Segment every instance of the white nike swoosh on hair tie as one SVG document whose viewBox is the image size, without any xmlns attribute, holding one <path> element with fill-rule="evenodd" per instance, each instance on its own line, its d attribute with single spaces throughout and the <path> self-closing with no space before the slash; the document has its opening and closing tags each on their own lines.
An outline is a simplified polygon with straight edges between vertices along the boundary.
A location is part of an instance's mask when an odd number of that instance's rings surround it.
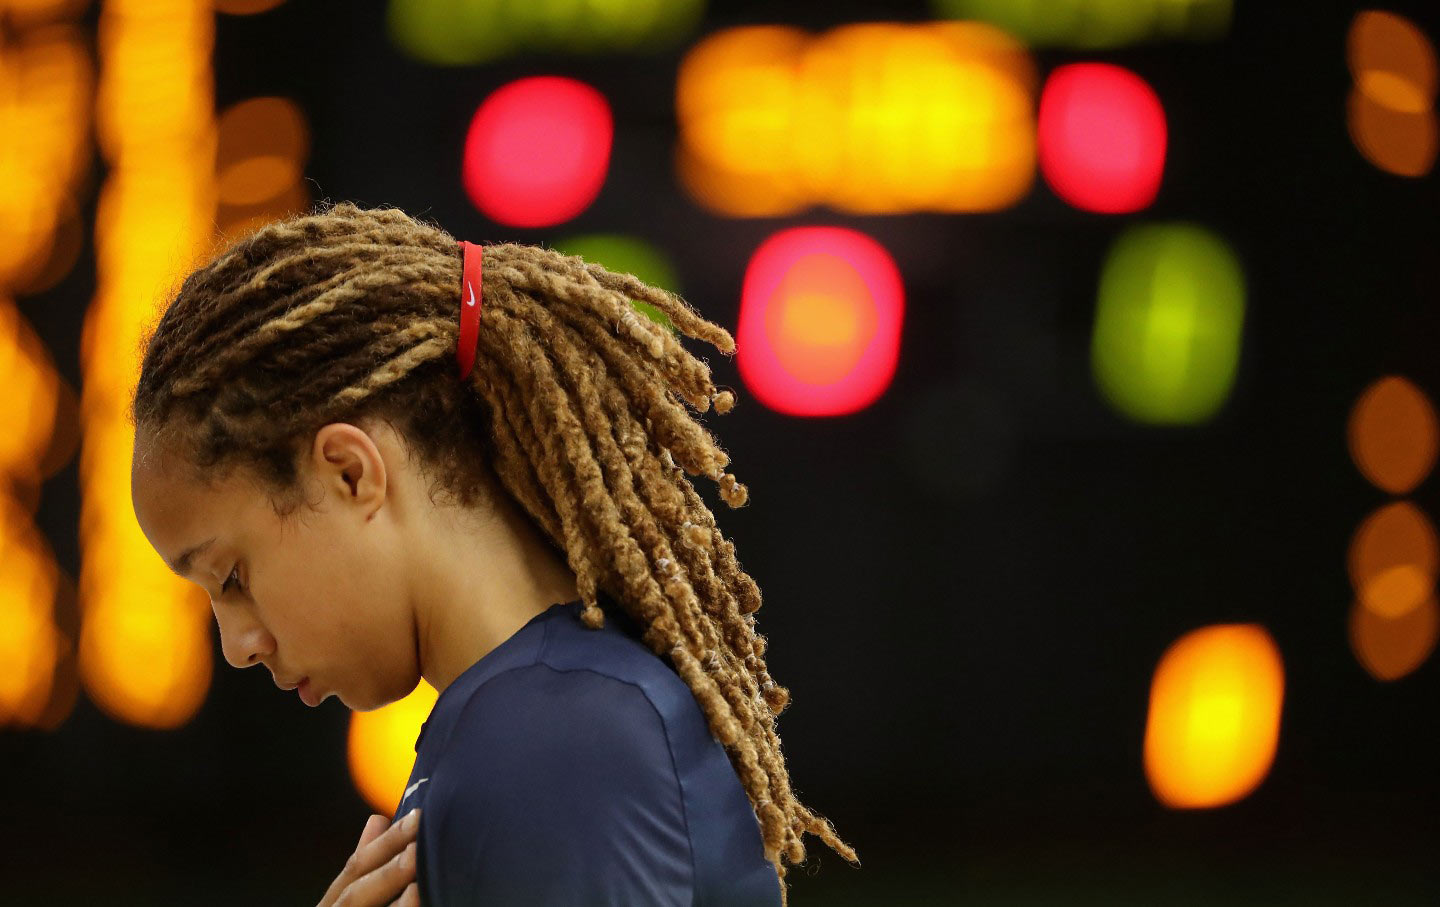
<svg viewBox="0 0 1440 907">
<path fill-rule="evenodd" d="M 467 305 L 471 306 L 475 306 L 475 301 L 474 297 L 473 286 L 467 282 L 467 288 L 470 293 L 470 297 L 467 301 Z"/>
</svg>

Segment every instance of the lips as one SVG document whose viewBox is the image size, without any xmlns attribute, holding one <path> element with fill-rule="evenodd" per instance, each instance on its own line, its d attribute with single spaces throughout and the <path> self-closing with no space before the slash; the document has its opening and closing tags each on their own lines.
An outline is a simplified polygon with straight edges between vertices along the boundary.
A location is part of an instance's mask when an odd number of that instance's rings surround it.
<svg viewBox="0 0 1440 907">
<path fill-rule="evenodd" d="M 314 707 L 319 704 L 319 699 L 309 683 L 308 676 L 302 679 L 298 685 L 298 692 L 301 699 L 307 706 Z"/>
</svg>

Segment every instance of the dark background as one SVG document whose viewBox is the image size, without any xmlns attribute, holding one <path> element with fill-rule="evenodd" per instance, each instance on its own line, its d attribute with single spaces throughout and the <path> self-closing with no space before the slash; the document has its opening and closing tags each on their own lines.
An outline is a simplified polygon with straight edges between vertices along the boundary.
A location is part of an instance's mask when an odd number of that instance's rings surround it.
<svg viewBox="0 0 1440 907">
<path fill-rule="evenodd" d="M 997 214 L 850 217 L 819 207 L 792 218 L 725 219 L 706 212 L 681 193 L 673 169 L 675 70 L 686 48 L 710 30 L 778 21 L 820 30 L 851 21 L 928 19 L 926 3 L 714 3 L 687 45 L 654 56 L 534 56 L 451 70 L 404 58 L 384 35 L 381 4 L 290 2 L 265 15 L 217 18 L 216 108 L 253 95 L 284 94 L 302 105 L 314 134 L 306 175 L 313 197 L 400 206 L 474 242 L 539 242 L 598 229 L 650 240 L 673 258 L 687 300 L 733 332 L 746 259 L 767 236 L 790 225 L 847 225 L 873 236 L 896 258 L 908 290 L 899 369 L 886 395 L 856 416 L 805 421 L 768 411 L 747 392 L 732 361 L 709 350 L 717 381 L 738 391 L 733 413 L 706 416 L 752 499 L 738 512 L 722 505 L 708 480 L 696 483 L 766 596 L 759 618 L 773 675 L 794 697 L 779 726 L 796 793 L 860 852 L 859 870 L 810 837 L 808 866 L 790 872 L 792 904 L 1430 904 L 1440 892 L 1440 744 L 1436 656 L 1399 682 L 1378 683 L 1359 666 L 1347 643 L 1345 550 L 1359 521 L 1391 498 L 1362 478 L 1345 449 L 1345 420 L 1361 390 L 1383 374 L 1399 373 L 1434 395 L 1439 331 L 1435 175 L 1405 180 L 1366 163 L 1347 136 L 1345 34 L 1358 6 L 1238 2 L 1229 36 L 1208 44 L 1169 42 L 1102 52 L 1036 49 L 1040 73 L 1079 59 L 1118 62 L 1146 77 L 1165 103 L 1171 140 L 1164 181 L 1154 205 L 1134 215 L 1102 216 L 1069 208 L 1039 180 L 1023 202 Z M 343 765 L 348 711 L 337 701 L 312 712 L 260 674 L 225 669 L 216 638 L 215 687 L 194 721 L 172 733 L 121 726 L 84 699 L 56 732 L 0 732 L 0 861 L 13 861 L 0 903 L 313 904 L 344 863 L 368 814 Z M 1160 428 L 1131 424 L 1103 405 L 1088 374 L 1089 335 L 1102 256 L 1127 225 L 1193 219 L 1228 240 L 1246 271 L 1247 305 L 1239 378 L 1223 411 L 1202 427 Z M 1188 629 L 1226 621 L 1262 622 L 1284 655 L 1286 691 L 1278 752 L 1269 776 L 1249 798 L 1217 810 L 1172 812 L 1156 802 L 1145 781 L 1140 752 L 1151 677 L 1161 652 Z M 487 93 L 516 77 L 568 73 L 602 90 L 617 115 L 611 171 L 596 203 L 555 230 L 508 229 L 477 214 L 458 185 L 458 157 L 471 112 Z M 79 386 L 79 322 L 95 286 L 89 245 L 79 267 L 58 287 L 21 302 L 69 382 Z M 75 463 L 47 482 L 38 518 L 66 572 L 79 573 Z M 1410 2 L 1387 6 L 1438 37 L 1440 10 Z M 1433 476 L 1411 496 L 1425 510 L 1437 506 Z"/>
</svg>

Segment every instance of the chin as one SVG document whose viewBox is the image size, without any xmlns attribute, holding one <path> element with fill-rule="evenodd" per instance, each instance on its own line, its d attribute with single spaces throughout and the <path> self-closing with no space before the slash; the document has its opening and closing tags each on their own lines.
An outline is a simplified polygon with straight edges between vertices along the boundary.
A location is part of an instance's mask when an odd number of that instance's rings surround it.
<svg viewBox="0 0 1440 907">
<path fill-rule="evenodd" d="M 368 701 L 362 702 L 355 702 L 348 699 L 337 691 L 334 695 L 344 705 L 353 712 L 372 712 L 389 703 L 383 702 L 376 703 Z"/>
</svg>

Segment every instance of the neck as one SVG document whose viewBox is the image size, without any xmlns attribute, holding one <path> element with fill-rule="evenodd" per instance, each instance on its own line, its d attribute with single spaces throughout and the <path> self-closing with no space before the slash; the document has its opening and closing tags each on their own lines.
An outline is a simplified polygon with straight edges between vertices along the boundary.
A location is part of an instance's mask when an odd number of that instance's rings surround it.
<svg viewBox="0 0 1440 907">
<path fill-rule="evenodd" d="M 495 503 L 482 512 L 468 511 L 437 516 L 435 529 L 420 541 L 423 548 L 415 553 L 420 568 L 412 591 L 421 676 L 441 693 L 453 680 L 553 604 L 578 600 L 577 578 L 562 556 L 551 547 L 528 515 L 500 488 L 494 487 L 490 496 Z"/>
</svg>

